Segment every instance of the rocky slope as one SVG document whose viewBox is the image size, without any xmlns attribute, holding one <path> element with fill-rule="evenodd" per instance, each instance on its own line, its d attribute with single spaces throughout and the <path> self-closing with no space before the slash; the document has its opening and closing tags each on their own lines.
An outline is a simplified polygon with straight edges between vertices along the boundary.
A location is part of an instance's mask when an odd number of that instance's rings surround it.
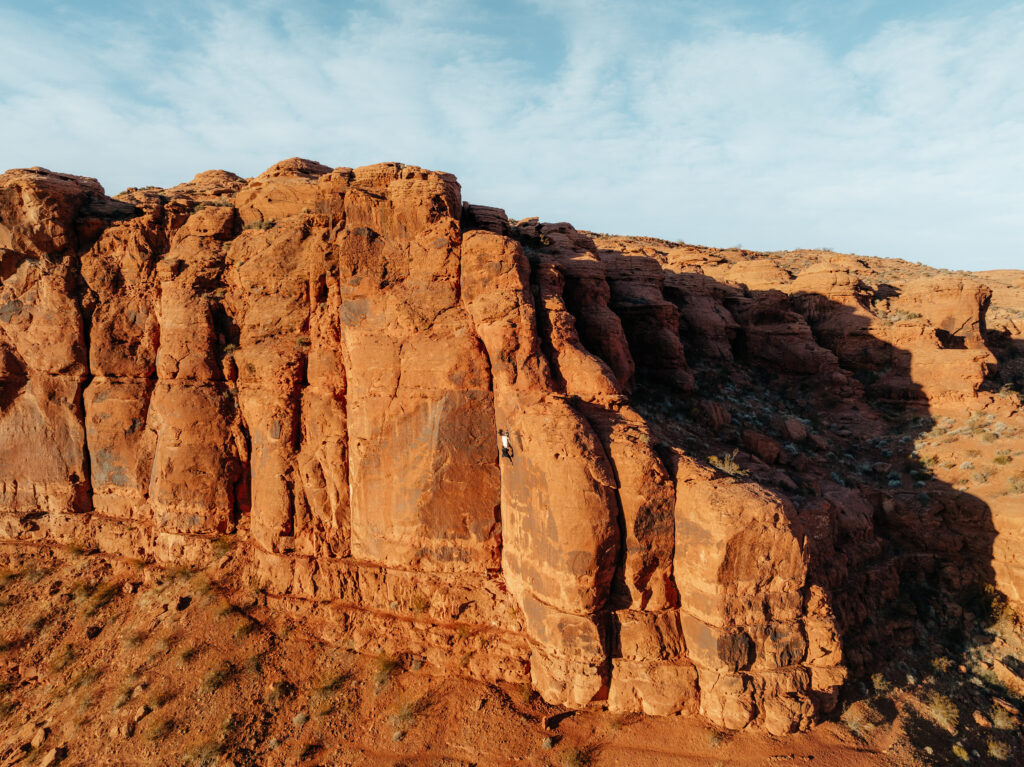
<svg viewBox="0 0 1024 767">
<path fill-rule="evenodd" d="M 903 651 L 976 644 L 991 613 L 1024 600 L 1024 462 L 1022 272 L 946 273 L 911 264 L 808 251 L 770 255 L 581 233 L 569 225 L 509 220 L 501 210 L 463 203 L 454 176 L 396 164 L 334 169 L 293 158 L 250 180 L 214 170 L 171 189 L 133 189 L 109 199 L 95 181 L 33 168 L 0 175 L 0 535 L 8 552 L 58 544 L 177 566 L 206 564 L 228 540 L 246 552 L 240 573 L 268 612 L 291 616 L 331 645 L 413 659 L 427 669 L 494 682 L 528 683 L 550 704 L 652 714 L 697 713 L 723 729 L 763 728 L 775 735 L 805 728 L 833 707 L 845 682 L 864 678 Z"/>
</svg>

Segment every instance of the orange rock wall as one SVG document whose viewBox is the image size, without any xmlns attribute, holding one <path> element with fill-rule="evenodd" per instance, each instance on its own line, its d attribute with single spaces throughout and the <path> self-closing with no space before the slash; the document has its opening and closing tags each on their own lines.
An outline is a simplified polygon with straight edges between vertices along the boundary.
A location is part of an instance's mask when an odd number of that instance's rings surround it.
<svg viewBox="0 0 1024 767">
<path fill-rule="evenodd" d="M 857 284 L 828 273 L 826 291 L 809 275 L 791 297 L 776 292 L 757 297 L 645 257 L 603 249 L 568 225 L 510 224 L 499 210 L 463 205 L 455 177 L 396 164 L 336 169 L 291 159 L 248 181 L 216 170 L 170 190 L 132 190 L 113 201 L 94 181 L 37 170 L 8 172 L 0 185 L 0 537 L 22 541 L 85 542 L 122 555 L 172 562 L 204 562 L 217 536 L 236 536 L 252 547 L 256 577 L 272 603 L 358 650 L 414 653 L 433 665 L 488 678 L 530 682 L 547 701 L 576 707 L 603 700 L 616 711 L 698 712 L 723 727 L 763 726 L 775 734 L 806 726 L 831 705 L 847 673 L 830 589 L 812 560 L 839 539 L 828 531 L 815 543 L 814 522 L 774 489 L 716 472 L 680 446 L 658 438 L 630 399 L 638 377 L 683 396 L 695 390 L 684 337 L 707 358 L 731 361 L 736 351 L 821 378 L 838 393 L 861 391 L 842 363 L 887 353 L 857 321 Z M 949 306 L 919 293 L 905 297 L 966 343 L 955 349 L 969 373 L 957 390 L 973 394 L 988 353 L 981 341 L 985 311 L 958 325 L 961 285 L 949 288 Z M 814 507 L 826 516 L 873 508 L 859 495 Z M 851 528 L 871 556 L 872 524 L 867 518 Z M 908 327 L 886 346 L 921 346 Z M 513 456 L 502 456 L 498 430 L 508 432 Z M 928 358 L 913 369 L 927 378 Z"/>
</svg>

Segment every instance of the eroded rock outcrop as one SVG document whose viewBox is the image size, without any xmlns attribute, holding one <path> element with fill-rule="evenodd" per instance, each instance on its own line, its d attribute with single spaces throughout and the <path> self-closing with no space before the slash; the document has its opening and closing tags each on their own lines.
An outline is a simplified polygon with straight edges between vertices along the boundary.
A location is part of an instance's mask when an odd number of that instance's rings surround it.
<svg viewBox="0 0 1024 767">
<path fill-rule="evenodd" d="M 767 368 L 812 402 L 835 401 L 832 440 L 879 439 L 888 424 L 870 397 L 917 402 L 976 397 L 991 364 L 984 317 L 991 293 L 982 283 L 956 278 L 885 293 L 863 284 L 855 259 L 835 259 L 801 271 L 768 260 L 716 261 L 592 238 L 568 225 L 509 221 L 501 210 L 464 204 L 455 177 L 394 163 L 349 170 L 293 158 L 250 180 L 214 170 L 172 189 L 140 189 L 108 199 L 95 181 L 33 169 L 0 175 L 0 534 L 8 541 L 84 542 L 121 555 L 187 563 L 202 561 L 221 535 L 245 541 L 266 599 L 356 650 L 413 653 L 436 667 L 496 680 L 529 681 L 547 701 L 577 708 L 599 700 L 623 712 L 698 712 L 724 728 L 761 726 L 776 734 L 807 726 L 832 706 L 846 675 L 899 626 L 866 620 L 933 551 L 898 549 L 919 528 L 946 514 L 968 523 L 978 508 L 954 498 L 923 504 L 912 491 L 829 475 L 827 455 L 808 457 L 795 444 L 824 451 L 832 444 L 793 412 L 743 416 L 719 396 Z M 945 564 L 987 556 L 967 525 L 963 544 L 947 546 Z M 711 444 L 736 447 L 727 461 L 708 466 Z M 955 365 L 955 386 L 934 370 Z"/>
</svg>

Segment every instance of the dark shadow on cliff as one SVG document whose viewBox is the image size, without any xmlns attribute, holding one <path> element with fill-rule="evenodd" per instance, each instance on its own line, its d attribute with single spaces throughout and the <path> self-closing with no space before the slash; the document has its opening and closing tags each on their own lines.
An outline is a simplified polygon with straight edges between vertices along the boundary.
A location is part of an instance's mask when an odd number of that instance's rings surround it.
<svg viewBox="0 0 1024 767">
<path fill-rule="evenodd" d="M 1016 340 L 1006 331 L 986 331 L 986 343 L 997 359 L 997 363 L 986 379 L 986 388 L 992 391 L 1007 392 L 1014 392 L 1024 398 L 1024 340 Z"/>
<path fill-rule="evenodd" d="M 866 695 L 874 688 L 949 671 L 943 658 L 961 659 L 971 649 L 994 641 L 986 631 L 1006 602 L 995 588 L 992 553 L 996 533 L 988 504 L 939 480 L 914 446 L 936 429 L 949 430 L 934 419 L 923 391 L 910 377 L 911 354 L 872 336 L 868 317 L 821 295 L 742 290 L 701 275 L 665 270 L 665 296 L 680 308 L 680 335 L 698 385 L 692 394 L 684 393 L 639 365 L 632 401 L 655 428 L 656 438 L 701 460 L 735 454 L 741 472 L 792 501 L 794 528 L 806 536 L 811 581 L 820 585 L 831 598 L 849 678 L 842 695 L 848 698 Z M 707 299 L 728 313 L 706 327 L 694 319 L 709 306 Z M 631 333 L 631 348 L 649 340 Z"/>
<path fill-rule="evenodd" d="M 18 355 L 15 350 L 0 342 L 0 414 L 10 407 L 27 383 L 27 372 L 24 363 Z"/>
</svg>

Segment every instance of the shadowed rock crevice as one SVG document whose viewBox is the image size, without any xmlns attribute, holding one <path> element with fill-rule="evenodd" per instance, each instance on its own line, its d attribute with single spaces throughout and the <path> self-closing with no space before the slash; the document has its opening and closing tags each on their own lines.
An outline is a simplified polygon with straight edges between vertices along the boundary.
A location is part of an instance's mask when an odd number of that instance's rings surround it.
<svg viewBox="0 0 1024 767">
<path fill-rule="evenodd" d="M 992 291 L 964 277 L 870 285 L 855 262 L 822 260 L 810 265 L 760 257 L 741 262 L 682 246 L 590 236 L 564 223 L 510 222 L 501 210 L 464 204 L 454 176 L 391 163 L 349 170 L 293 158 L 248 181 L 217 170 L 168 190 L 130 190 L 115 204 L 98 199 L 94 181 L 38 171 L 13 171 L 1 177 L 0 220 L 3 273 L 0 300 L 0 534 L 5 541 L 84 542 L 112 553 L 178 563 L 208 562 L 221 535 L 241 540 L 268 605 L 296 616 L 322 636 L 365 652 L 414 655 L 440 672 L 531 684 L 547 702 L 573 707 L 599 703 L 619 712 L 700 713 L 721 728 L 763 727 L 776 735 L 807 726 L 834 707 L 846 679 L 861 679 L 900 649 L 908 663 L 940 643 L 952 649 L 980 641 L 983 604 L 998 589 L 1019 600 L 1021 579 L 1010 500 L 1000 507 L 942 479 L 930 446 L 953 413 L 989 407 L 1003 418 L 993 440 L 1019 428 L 1020 412 L 983 389 L 1012 357 L 1002 346 L 993 356 L 985 314 Z M 131 218 L 96 217 L 95 210 L 134 212 Z M 508 432 L 510 455 L 503 454 L 498 429 Z"/>
</svg>

